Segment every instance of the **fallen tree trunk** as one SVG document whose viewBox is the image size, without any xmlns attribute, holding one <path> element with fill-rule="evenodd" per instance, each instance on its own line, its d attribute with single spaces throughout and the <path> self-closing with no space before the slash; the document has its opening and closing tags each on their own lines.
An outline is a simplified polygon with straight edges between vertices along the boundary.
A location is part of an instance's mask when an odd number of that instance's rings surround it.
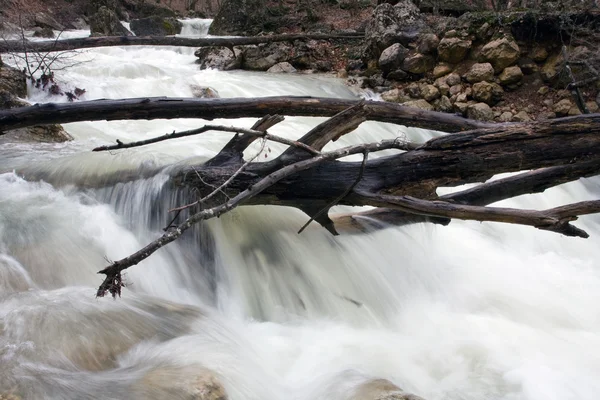
<svg viewBox="0 0 600 400">
<path fill-rule="evenodd" d="M 248 98 L 221 98 L 213 99 L 191 98 L 173 98 L 163 97 L 110 100 L 106 99 L 68 103 L 49 103 L 27 107 L 0 110 L 0 134 L 8 130 L 36 125 L 101 120 L 197 118 L 209 120 L 220 118 L 262 117 L 267 114 L 277 114 L 295 116 L 329 117 L 361 102 L 361 100 L 282 96 L 280 97 Z M 368 113 L 367 119 L 377 121 L 449 132 L 454 132 L 494 126 L 494 124 L 471 120 L 451 114 L 416 109 L 394 103 L 367 101 L 365 107 Z"/>
<path fill-rule="evenodd" d="M 36 41 L 10 40 L 0 41 L 0 53 L 15 52 L 43 52 L 60 51 L 109 46 L 137 46 L 141 45 L 148 46 L 173 46 L 196 47 L 214 46 L 229 47 L 279 42 L 292 42 L 298 40 L 355 40 L 364 38 L 364 34 L 291 34 L 287 35 L 271 35 L 248 37 L 221 37 L 187 38 L 170 36 L 160 37 L 156 36 L 140 37 L 128 36 L 92 37 L 68 39 L 49 41 Z"/>
<path fill-rule="evenodd" d="M 545 210 L 524 210 L 484 206 L 490 203 L 531 192 L 539 192 L 555 185 L 600 173 L 600 114 L 585 115 L 542 122 L 502 125 L 439 137 L 419 146 L 397 140 L 351 146 L 329 152 L 321 151 L 327 143 L 349 133 L 365 119 L 367 104 L 359 103 L 324 122 L 295 142 L 291 142 L 289 149 L 273 161 L 261 163 L 243 160 L 242 152 L 256 138 L 266 139 L 268 134 L 265 129 L 278 121 L 267 124 L 268 118 L 256 124 L 252 130 L 242 129 L 218 155 L 204 164 L 185 168 L 174 173 L 169 185 L 195 194 L 196 200 L 173 210 L 177 213 L 162 236 L 134 254 L 114 262 L 99 273 L 107 275 L 97 294 L 119 294 L 122 286 L 121 271 L 139 263 L 165 245 L 175 240 L 196 223 L 219 216 L 241 205 L 280 205 L 298 208 L 320 224 L 334 234 L 338 233 L 334 222 L 328 216 L 329 209 L 336 205 L 379 207 L 370 214 L 379 213 L 378 218 L 392 217 L 387 222 L 402 224 L 429 221 L 446 224 L 452 219 L 501 222 L 531 226 L 565 235 L 586 238 L 589 234 L 570 223 L 580 215 L 600 212 L 600 200 L 585 201 Z M 499 173 L 541 168 L 549 168 L 524 173 L 439 198 L 435 190 L 441 187 L 484 181 Z M 369 153 L 387 149 L 404 150 L 400 154 L 368 160 Z M 338 160 L 350 154 L 363 154 L 363 162 L 347 162 Z M 139 143 L 119 144 L 124 148 L 147 144 L 148 140 Z M 346 216 L 345 224 L 352 224 L 352 217 Z"/>
</svg>

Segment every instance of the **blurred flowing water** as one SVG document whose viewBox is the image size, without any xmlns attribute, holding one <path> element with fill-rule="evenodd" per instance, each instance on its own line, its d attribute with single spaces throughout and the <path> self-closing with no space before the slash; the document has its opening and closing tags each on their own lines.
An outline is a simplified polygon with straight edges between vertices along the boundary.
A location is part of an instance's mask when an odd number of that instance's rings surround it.
<svg viewBox="0 0 600 400">
<path fill-rule="evenodd" d="M 119 300 L 93 297 L 102 277 L 95 273 L 112 261 L 130 254 L 160 235 L 170 216 L 165 210 L 183 203 L 182 195 L 165 190 L 168 169 L 183 163 L 198 163 L 217 153 L 230 136 L 216 132 L 113 153 L 90 153 L 91 148 L 120 139 L 125 142 L 202 126 L 202 119 L 71 123 L 64 126 L 76 140 L 61 144 L 4 143 L 0 149 L 0 393 L 17 393 L 24 399 L 83 399 L 166 398 L 147 381 L 157 370 L 192 376 L 205 368 L 215 372 L 232 399 L 348 399 L 354 387 L 372 378 L 384 378 L 428 400 L 597 400 L 600 396 L 600 219 L 593 215 L 576 222 L 592 235 L 588 240 L 568 238 L 526 227 L 454 221 L 447 227 L 420 224 L 362 235 L 333 237 L 315 224 L 299 236 L 296 232 L 308 218 L 295 209 L 260 206 L 241 208 L 198 227 L 126 273 L 129 286 Z M 305 95 L 350 98 L 358 96 L 342 80 L 314 75 L 278 75 L 237 71 L 200 71 L 194 63 L 193 48 L 110 47 L 83 51 L 76 58 L 83 62 L 61 73 L 63 83 L 87 89 L 84 99 L 192 95 L 191 85 L 212 86 L 223 97 Z M 598 197 L 600 186 L 595 177 L 501 203 L 520 208 L 544 208 Z M 329 148 L 399 136 L 421 142 L 440 133 L 367 122 Z M 297 138 L 324 119 L 289 117 L 273 131 L 288 138 Z M 165 169 L 151 178 L 97 188 L 109 178 Z M 205 35 L 210 20 L 185 20 L 183 35 Z M 64 102 L 66 98 L 30 90 L 30 102 Z M 250 127 L 255 119 L 216 122 Z M 285 148 L 273 143 L 271 158 Z M 65 35 L 87 35 L 84 30 Z"/>
</svg>

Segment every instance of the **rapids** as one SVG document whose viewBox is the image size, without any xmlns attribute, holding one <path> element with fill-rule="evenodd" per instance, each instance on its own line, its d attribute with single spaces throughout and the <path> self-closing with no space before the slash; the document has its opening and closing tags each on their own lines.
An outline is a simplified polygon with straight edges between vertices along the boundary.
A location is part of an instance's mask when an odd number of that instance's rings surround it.
<svg viewBox="0 0 600 400">
<path fill-rule="evenodd" d="M 184 375 L 208 368 L 217 375 L 232 400 L 346 400 L 356 386 L 372 378 L 384 378 L 428 400 L 598 400 L 600 389 L 600 217 L 583 216 L 577 224 L 592 235 L 588 240 L 569 238 L 527 227 L 456 221 L 445 227 L 422 224 L 382 230 L 368 235 L 333 237 L 315 224 L 300 235 L 295 234 L 308 218 L 297 210 L 273 207 L 244 207 L 206 223 L 128 271 L 122 299 L 95 298 L 95 289 L 103 278 L 95 273 L 110 261 L 124 257 L 160 235 L 169 215 L 164 211 L 182 201 L 176 194 L 163 190 L 166 174 L 101 189 L 86 189 L 86 183 L 102 182 L 111 176 L 203 160 L 215 154 L 230 137 L 218 132 L 112 153 L 90 153 L 90 148 L 111 142 L 137 140 L 205 124 L 201 119 L 70 123 L 64 127 L 76 140 L 60 144 L 3 143 L 0 148 L 0 393 L 16 393 L 23 399 L 123 399 L 166 398 L 139 384 L 151 371 L 170 369 Z M 77 55 L 78 64 L 59 74 L 65 85 L 86 88 L 84 99 L 192 95 L 190 85 L 212 86 L 224 97 L 283 95 L 307 95 L 351 98 L 360 95 L 335 78 L 313 75 L 276 75 L 238 71 L 225 72 L 196 69 L 192 48 L 109 47 L 84 51 Z M 524 208 L 545 208 L 599 197 L 600 181 L 594 177 L 499 204 Z M 403 135 L 420 143 L 439 133 L 368 122 L 329 148 Z M 289 138 L 297 138 L 323 119 L 289 117 L 273 131 Z M 183 35 L 206 35 L 209 20 L 184 20 Z M 67 101 L 32 89 L 29 102 Z M 214 122 L 250 127 L 255 119 Z M 285 147 L 270 143 L 273 156 Z M 65 36 L 87 35 L 83 30 Z"/>
</svg>

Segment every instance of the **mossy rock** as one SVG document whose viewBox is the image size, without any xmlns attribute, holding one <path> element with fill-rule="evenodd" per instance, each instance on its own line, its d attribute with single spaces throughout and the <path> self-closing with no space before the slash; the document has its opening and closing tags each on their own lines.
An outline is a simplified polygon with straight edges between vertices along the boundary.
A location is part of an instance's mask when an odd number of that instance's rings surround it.
<svg viewBox="0 0 600 400">
<path fill-rule="evenodd" d="M 169 17 L 154 16 L 146 18 L 132 20 L 130 26 L 131 30 L 138 36 L 158 36 L 175 35 L 181 32 L 183 24 L 175 18 Z"/>
</svg>

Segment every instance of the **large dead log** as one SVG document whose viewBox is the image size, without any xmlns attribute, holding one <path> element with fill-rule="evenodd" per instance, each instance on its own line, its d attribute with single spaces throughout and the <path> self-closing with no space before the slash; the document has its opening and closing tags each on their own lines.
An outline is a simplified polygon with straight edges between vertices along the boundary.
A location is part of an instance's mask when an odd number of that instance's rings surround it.
<svg viewBox="0 0 600 400">
<path fill-rule="evenodd" d="M 70 103 L 50 103 L 6 110 L 0 110 L 0 134 L 8 130 L 36 125 L 101 120 L 197 118 L 209 120 L 220 118 L 262 117 L 267 114 L 325 117 L 332 116 L 350 107 L 357 105 L 361 100 L 338 99 L 288 96 L 284 97 L 203 99 L 197 98 L 174 98 L 162 97 L 109 100 L 105 99 Z M 494 126 L 494 124 L 471 120 L 451 114 L 428 111 L 403 106 L 394 103 L 367 101 L 364 108 L 368 113 L 367 119 L 447 132 L 454 132 Z"/>
<path fill-rule="evenodd" d="M 60 51 L 109 46 L 176 46 L 193 47 L 216 46 L 229 47 L 278 42 L 292 42 L 298 40 L 354 40 L 363 38 L 364 34 L 353 34 L 305 34 L 271 35 L 248 37 L 222 37 L 188 38 L 168 36 L 164 37 L 119 37 L 115 36 L 109 37 L 94 37 L 67 39 L 50 41 L 36 41 L 10 40 L 0 41 L 0 53 L 13 52 L 43 52 Z"/>
</svg>

